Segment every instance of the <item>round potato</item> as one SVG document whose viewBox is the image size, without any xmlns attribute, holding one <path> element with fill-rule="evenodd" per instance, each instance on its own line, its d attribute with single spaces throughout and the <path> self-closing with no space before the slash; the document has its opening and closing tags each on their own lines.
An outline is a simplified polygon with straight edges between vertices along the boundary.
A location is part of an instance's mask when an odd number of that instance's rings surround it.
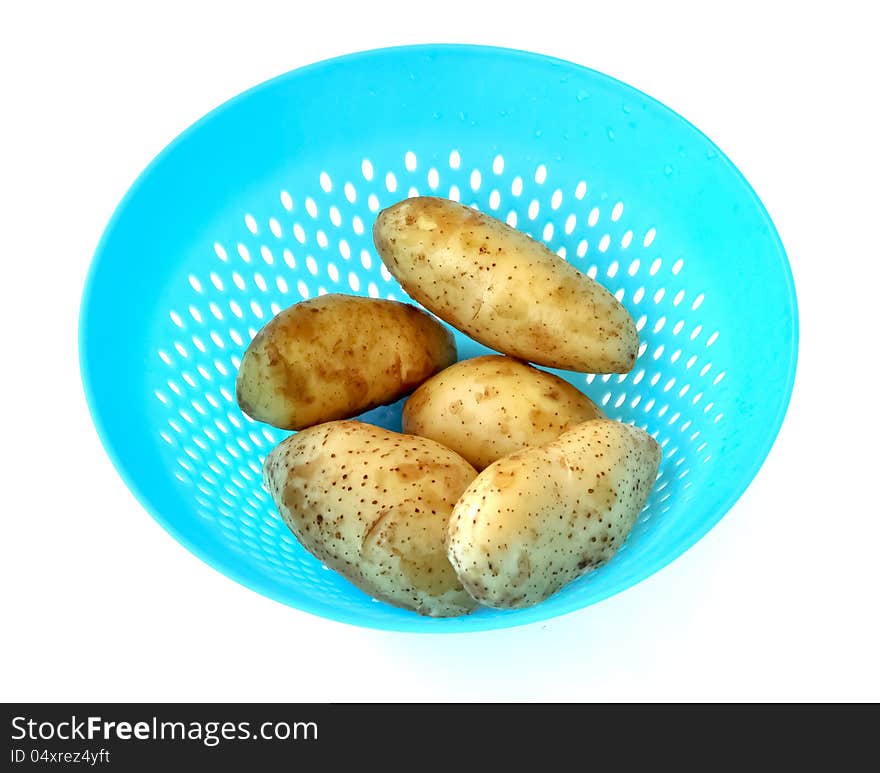
<svg viewBox="0 0 880 773">
<path fill-rule="evenodd" d="M 306 549 L 371 596 L 425 615 L 441 617 L 465 614 L 477 606 L 457 578 L 447 556 L 445 542 L 449 517 L 456 501 L 477 472 L 457 454 L 431 440 L 400 434 L 356 421 L 336 421 L 312 427 L 283 440 L 266 458 L 263 480 L 287 525 Z"/>
<path fill-rule="evenodd" d="M 296 304 L 280 313 L 259 331 L 245 352 L 237 375 L 236 392 L 240 408 L 253 418 L 283 429 L 301 429 L 321 422 L 352 417 L 374 407 L 396 401 L 432 375 L 455 361 L 457 354 L 454 340 L 450 332 L 433 317 L 411 305 L 392 301 L 335 294 L 329 294 Z"/>
<path fill-rule="evenodd" d="M 556 368 L 593 373 L 627 373 L 633 368 L 638 350 L 638 334 L 632 317 L 610 292 L 537 241 L 498 220 L 456 202 L 434 197 L 411 197 L 381 212 L 374 224 L 373 239 L 384 264 L 409 295 L 445 321 L 480 342 L 496 350 L 530 362 Z"/>
<path fill-rule="evenodd" d="M 530 448 L 494 462 L 473 481 L 456 505 L 449 523 L 448 552 L 463 587 L 480 603 L 497 608 L 529 607 L 549 597 L 569 582 L 608 561 L 625 540 L 644 505 L 657 474 L 661 453 L 658 443 L 643 430 L 611 420 L 593 420 L 573 428 L 544 447 Z"/>
<path fill-rule="evenodd" d="M 573 426 L 604 415 L 589 398 L 563 379 L 507 356 L 489 355 L 461 361 L 442 371 L 425 382 L 408 398 L 403 411 L 403 431 L 435 440 L 458 453 L 480 471 L 498 459 L 527 447 L 545 445 Z"/>
</svg>

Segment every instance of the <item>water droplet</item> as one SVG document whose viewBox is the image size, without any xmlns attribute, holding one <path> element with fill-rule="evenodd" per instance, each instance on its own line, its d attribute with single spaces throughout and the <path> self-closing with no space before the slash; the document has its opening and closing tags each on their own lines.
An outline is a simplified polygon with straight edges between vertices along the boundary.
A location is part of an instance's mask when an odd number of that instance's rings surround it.
<svg viewBox="0 0 880 773">
<path fill-rule="evenodd" d="M 710 149 L 706 154 L 706 158 L 710 160 L 715 158 L 717 157 L 717 153 L 713 150 Z"/>
<path fill-rule="evenodd" d="M 589 93 L 584 89 L 580 89 L 577 93 L 577 98 L 576 96 L 578 102 L 582 102 L 589 98 Z"/>
<path fill-rule="evenodd" d="M 673 172 L 673 168 L 672 166 L 667 164 L 664 168 L 664 173 L 667 177 L 671 176 Z"/>
<path fill-rule="evenodd" d="M 539 129 L 536 129 L 534 135 L 536 137 L 541 137 L 543 133 L 543 131 Z"/>
<path fill-rule="evenodd" d="M 607 134 L 608 138 L 611 142 L 615 140 L 615 133 L 613 129 L 609 127 L 607 130 Z"/>
<path fill-rule="evenodd" d="M 623 113 L 627 114 L 631 113 L 632 109 L 628 104 L 624 103 L 622 106 L 622 109 Z"/>
</svg>

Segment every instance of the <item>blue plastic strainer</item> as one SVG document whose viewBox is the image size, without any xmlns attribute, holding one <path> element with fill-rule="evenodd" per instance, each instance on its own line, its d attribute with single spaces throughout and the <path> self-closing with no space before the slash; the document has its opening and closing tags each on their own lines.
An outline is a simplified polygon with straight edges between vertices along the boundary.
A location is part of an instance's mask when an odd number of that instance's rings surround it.
<svg viewBox="0 0 880 773">
<path fill-rule="evenodd" d="M 549 618 L 587 605 L 635 584 L 680 555 L 715 524 L 754 477 L 780 427 L 793 385 L 797 344 L 797 311 L 792 278 L 782 245 L 766 212 L 746 181 L 715 145 L 678 115 L 627 85 L 571 63 L 509 50 L 464 46 L 418 46 L 366 52 L 316 64 L 269 81 L 227 102 L 181 135 L 142 174 L 117 209 L 96 252 L 85 289 L 80 326 L 81 365 L 87 398 L 102 441 L 133 493 L 171 534 L 204 560 L 249 587 L 292 606 L 337 620 L 391 630 L 462 631 L 496 628 Z M 642 343 L 635 370 L 623 377 L 559 373 L 594 398 L 611 417 L 634 422 L 656 435 L 665 451 L 660 478 L 635 529 L 614 560 L 535 608 L 507 612 L 483 610 L 462 619 L 430 620 L 373 600 L 303 551 L 282 522 L 261 483 L 261 462 L 286 433 L 251 421 L 235 404 L 234 385 L 239 358 L 252 336 L 273 314 L 296 301 L 332 290 L 401 300 L 406 297 L 381 264 L 370 240 L 376 211 L 415 193 L 446 196 L 478 207 L 531 234 L 615 292 L 637 321 Z M 400 404 L 368 413 L 365 419 L 399 431 Z M 459 335 L 462 359 L 487 350 Z"/>
</svg>

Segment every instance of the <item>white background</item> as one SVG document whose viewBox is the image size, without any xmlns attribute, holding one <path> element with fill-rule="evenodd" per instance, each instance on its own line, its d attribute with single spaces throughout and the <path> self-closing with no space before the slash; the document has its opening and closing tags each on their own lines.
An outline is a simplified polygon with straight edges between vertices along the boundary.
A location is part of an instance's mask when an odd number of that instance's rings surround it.
<svg viewBox="0 0 880 773">
<path fill-rule="evenodd" d="M 529 12 L 516 3 L 441 2 L 187 3 L 15 3 L 0 10 L 0 289 L 3 338 L 0 533 L 3 633 L 0 637 L 0 698 L 7 700 L 590 700 L 880 700 L 878 585 L 880 545 L 877 318 L 880 249 L 876 54 L 865 3 L 814 3 L 537 2 Z M 748 177 L 773 217 L 790 256 L 799 295 L 802 339 L 798 377 L 789 415 L 771 455 L 747 493 L 711 533 L 680 559 L 647 581 L 597 606 L 543 624 L 483 634 L 435 636 L 381 633 L 317 619 L 264 598 L 215 573 L 172 540 L 135 501 L 110 464 L 92 427 L 80 387 L 76 343 L 79 296 L 91 254 L 113 208 L 138 173 L 167 142 L 202 114 L 247 87 L 300 65 L 355 50 L 413 42 L 475 42 L 529 49 L 582 63 L 627 81 L 684 114 L 718 143 Z"/>
</svg>

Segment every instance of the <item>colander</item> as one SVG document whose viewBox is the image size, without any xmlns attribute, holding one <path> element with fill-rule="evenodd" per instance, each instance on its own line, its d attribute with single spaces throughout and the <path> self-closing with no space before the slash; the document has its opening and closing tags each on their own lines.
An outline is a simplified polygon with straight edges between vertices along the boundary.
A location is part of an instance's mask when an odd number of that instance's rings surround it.
<svg viewBox="0 0 880 773">
<path fill-rule="evenodd" d="M 116 210 L 94 255 L 83 296 L 79 335 L 84 389 L 100 438 L 130 489 L 163 527 L 200 558 L 246 586 L 291 606 L 340 621 L 390 630 L 453 632 L 498 628 L 545 619 L 586 606 L 629 587 L 675 559 L 713 526 L 751 482 L 778 432 L 793 386 L 797 346 L 797 304 L 787 258 L 771 220 L 745 179 L 715 145 L 680 116 L 633 88 L 581 66 L 535 54 L 485 47 L 430 45 L 377 50 L 321 62 L 261 84 L 217 108 L 173 141 L 139 177 Z M 614 292 L 636 319 L 642 346 L 631 374 L 598 376 L 556 371 L 603 406 L 609 416 L 647 428 L 663 446 L 663 464 L 646 508 L 616 558 L 536 607 L 514 611 L 481 610 L 460 619 L 428 619 L 371 599 L 303 550 L 282 522 L 261 483 L 261 462 L 287 433 L 252 421 L 236 405 L 234 383 L 242 352 L 258 329 L 285 306 L 329 291 L 407 300 L 374 251 L 370 228 L 379 209 L 416 193 L 445 196 L 475 206 L 529 233 Z M 364 420 L 400 431 L 401 403 L 365 413 Z M 458 334 L 459 357 L 482 355 L 487 349 Z"/>
</svg>

